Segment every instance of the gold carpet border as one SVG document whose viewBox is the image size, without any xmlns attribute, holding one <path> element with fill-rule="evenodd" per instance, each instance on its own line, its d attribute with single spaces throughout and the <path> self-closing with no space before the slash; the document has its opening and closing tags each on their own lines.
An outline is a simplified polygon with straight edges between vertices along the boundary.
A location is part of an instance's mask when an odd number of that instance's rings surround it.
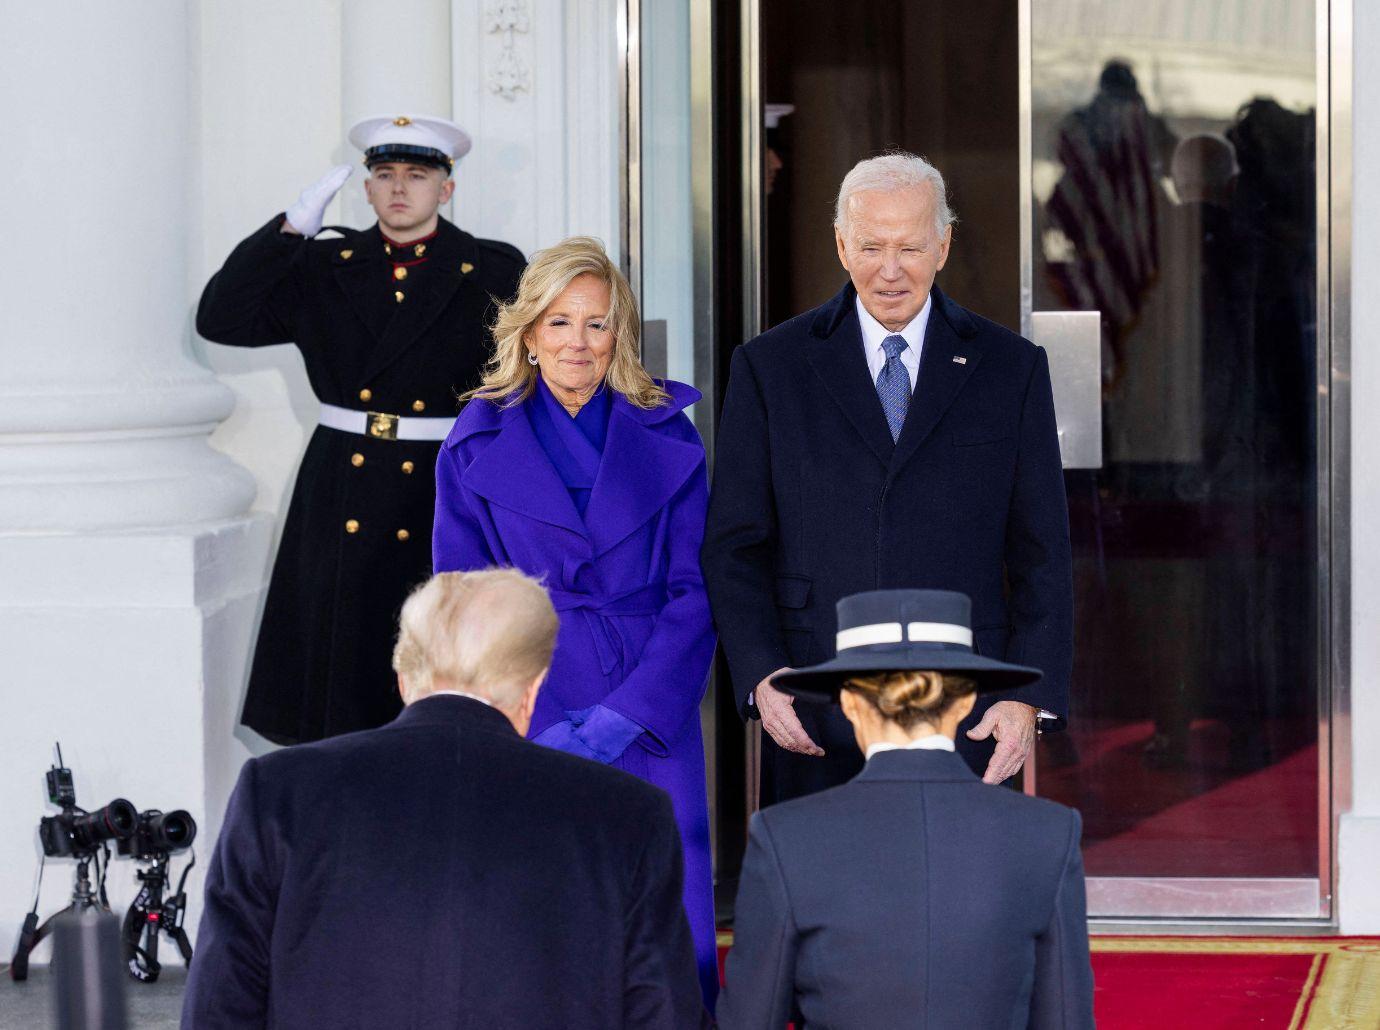
<svg viewBox="0 0 1380 1030">
<path fill-rule="evenodd" d="M 1091 952 L 1109 954 L 1153 953 L 1164 954 L 1207 954 L 1316 955 L 1288 1030 L 1374 1030 L 1380 1026 L 1380 938 L 1151 937 L 1130 935 L 1095 935 L 1090 938 Z M 725 930 L 717 933 L 717 945 L 723 949 L 733 945 L 733 931 Z"/>
<path fill-rule="evenodd" d="M 1248 954 L 1350 954 L 1380 957 L 1380 938 L 1299 938 L 1203 937 L 1184 936 L 1176 937 L 1153 937 L 1130 935 L 1091 935 L 1090 948 L 1095 953 Z"/>
<path fill-rule="evenodd" d="M 1380 938 L 1251 938 L 1229 937 L 1140 937 L 1132 935 L 1097 935 L 1089 938 L 1093 953 L 1311 955 L 1315 957 L 1288 1030 L 1374 1030 L 1380 1026 Z"/>
</svg>

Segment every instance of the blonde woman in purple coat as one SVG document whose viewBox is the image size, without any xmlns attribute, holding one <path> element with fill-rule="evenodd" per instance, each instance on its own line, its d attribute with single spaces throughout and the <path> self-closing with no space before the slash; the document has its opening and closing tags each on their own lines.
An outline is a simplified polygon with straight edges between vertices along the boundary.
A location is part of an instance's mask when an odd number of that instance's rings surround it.
<svg viewBox="0 0 1380 1030">
<path fill-rule="evenodd" d="M 711 1011 L 718 989 L 703 747 L 698 714 L 716 642 L 698 560 L 707 506 L 706 460 L 702 443 L 683 409 L 701 398 L 689 385 L 652 379 L 638 362 L 640 317 L 630 287 L 597 240 L 576 237 L 536 254 L 523 275 L 516 298 L 498 311 L 494 356 L 439 453 L 433 551 L 435 572 L 510 565 L 544 580 L 561 620 L 550 677 L 538 698 L 529 736 L 534 741 L 626 770 L 668 791 L 674 803 L 685 859 L 684 900 L 696 943 L 704 996 Z"/>
</svg>

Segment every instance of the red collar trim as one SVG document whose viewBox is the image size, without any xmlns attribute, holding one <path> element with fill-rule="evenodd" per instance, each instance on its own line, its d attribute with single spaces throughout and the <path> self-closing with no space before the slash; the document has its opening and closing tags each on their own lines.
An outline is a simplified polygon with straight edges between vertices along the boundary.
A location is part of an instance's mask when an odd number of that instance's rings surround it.
<svg viewBox="0 0 1380 1030">
<path fill-rule="evenodd" d="M 400 243 L 391 239 L 385 233 L 379 232 L 385 243 L 394 248 L 406 248 L 413 247 L 419 244 L 428 243 L 436 237 L 439 233 L 439 228 L 430 234 L 424 237 L 413 240 L 406 243 Z"/>
</svg>

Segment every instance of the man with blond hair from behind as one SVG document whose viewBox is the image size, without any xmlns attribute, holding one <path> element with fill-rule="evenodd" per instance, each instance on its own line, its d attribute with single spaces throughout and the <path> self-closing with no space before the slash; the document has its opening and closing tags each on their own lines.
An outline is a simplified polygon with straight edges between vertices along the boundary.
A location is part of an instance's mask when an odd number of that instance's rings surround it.
<svg viewBox="0 0 1380 1030">
<path fill-rule="evenodd" d="M 204 912 L 183 1011 L 183 1028 L 392 1027 L 696 1027 L 704 1020 L 690 935 L 681 902 L 681 849 L 668 795 L 620 771 L 524 741 L 523 737 L 552 656 L 558 619 L 542 585 L 513 569 L 439 574 L 414 591 L 403 606 L 393 664 L 406 709 L 387 726 L 275 752 L 246 762 L 228 808 L 207 879 Z"/>
</svg>

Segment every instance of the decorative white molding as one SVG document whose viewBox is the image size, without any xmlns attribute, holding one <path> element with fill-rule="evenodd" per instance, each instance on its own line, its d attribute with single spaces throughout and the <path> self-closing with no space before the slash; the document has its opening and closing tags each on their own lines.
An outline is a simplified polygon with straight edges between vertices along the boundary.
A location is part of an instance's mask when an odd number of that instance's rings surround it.
<svg viewBox="0 0 1380 1030">
<path fill-rule="evenodd" d="M 489 63 L 486 81 L 489 90 L 510 102 L 515 101 L 519 92 L 531 93 L 531 73 L 518 54 L 516 38 L 517 33 L 529 33 L 530 21 L 525 0 L 492 0 L 485 12 L 485 33 L 500 36 L 500 46 L 497 56 Z"/>
<path fill-rule="evenodd" d="M 618 0 L 525 0 L 519 5 L 499 5 L 487 0 L 451 0 L 453 113 L 456 121 L 474 136 L 474 149 L 457 167 L 456 222 L 475 235 L 507 241 L 527 254 L 577 233 L 604 239 L 616 261 L 619 236 L 618 177 Z M 508 14 L 499 20 L 497 6 L 520 6 L 529 26 L 523 36 L 514 36 L 516 51 L 532 72 L 529 92 L 515 103 L 489 87 L 489 58 L 497 39 L 496 20 L 508 25 Z"/>
</svg>

